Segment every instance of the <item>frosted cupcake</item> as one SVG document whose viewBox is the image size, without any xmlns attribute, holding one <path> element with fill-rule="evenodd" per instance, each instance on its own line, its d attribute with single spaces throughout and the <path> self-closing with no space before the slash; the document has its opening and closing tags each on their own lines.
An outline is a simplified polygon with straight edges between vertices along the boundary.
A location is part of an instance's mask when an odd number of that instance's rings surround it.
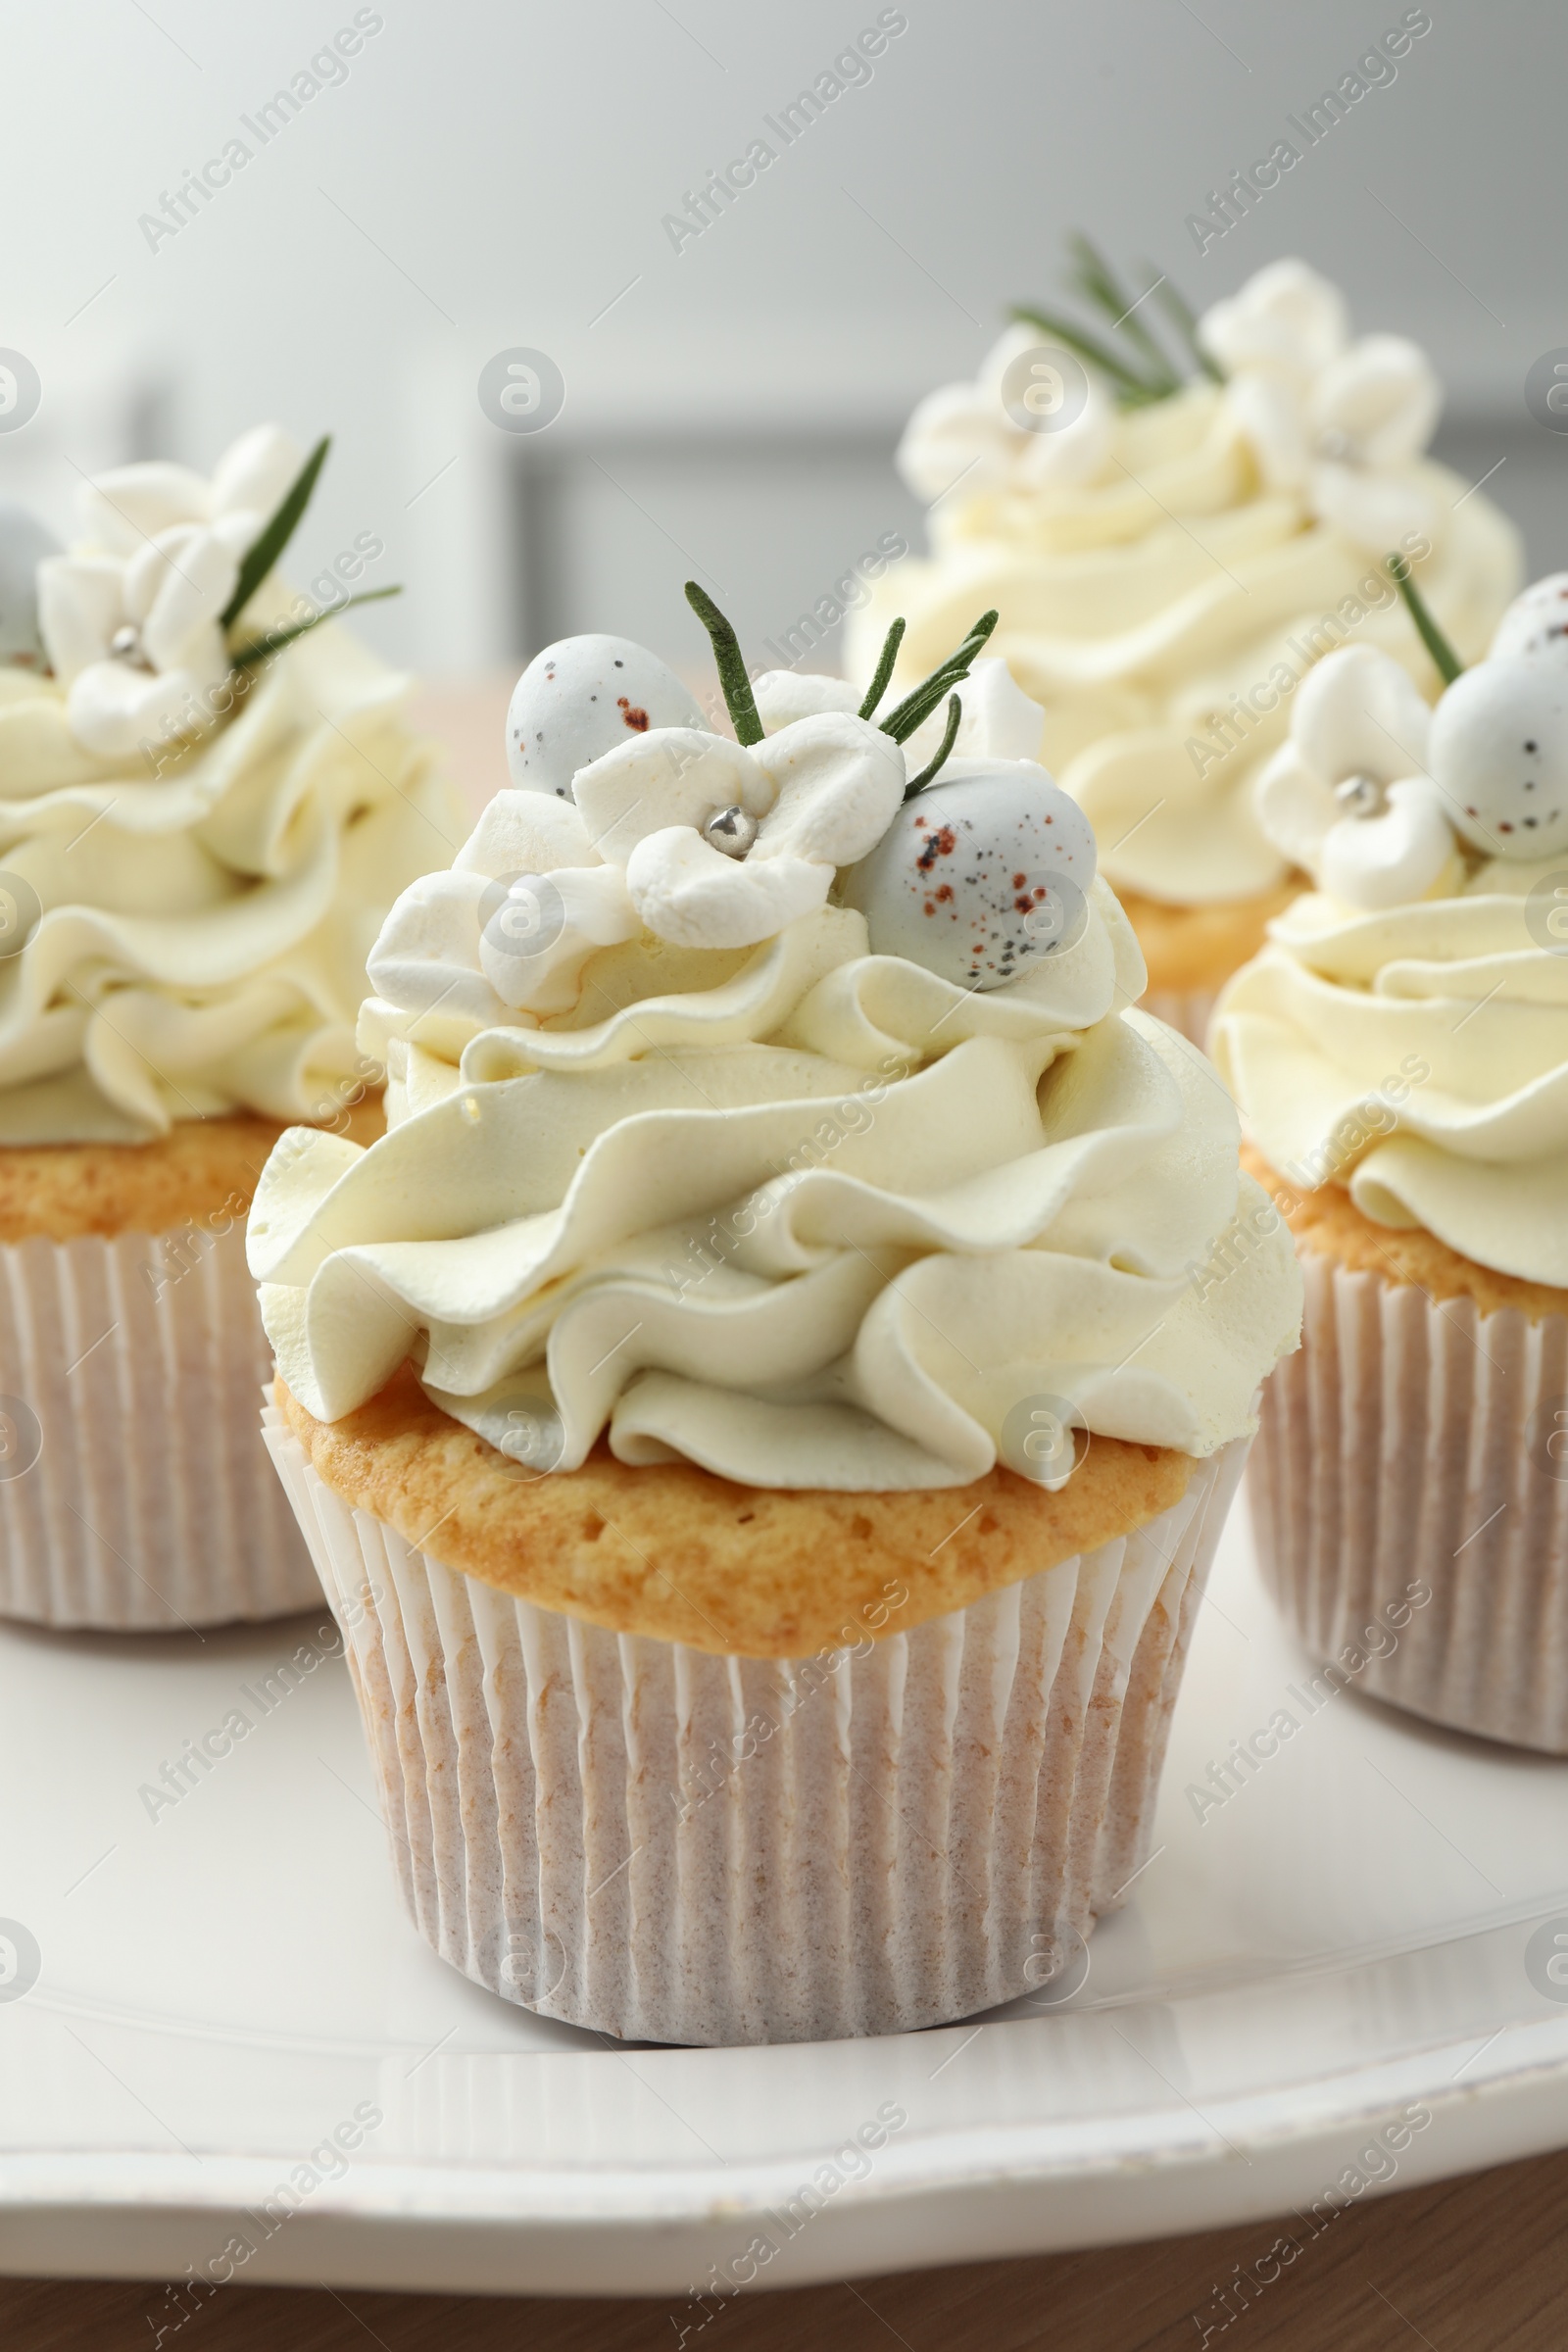
<svg viewBox="0 0 1568 2352">
<path fill-rule="evenodd" d="M 1253 1513 L 1265 1574 L 1302 1641 L 1368 1690 L 1450 1727 L 1568 1754 L 1568 574 L 1531 588 L 1502 619 L 1490 659 L 1464 672 L 1423 612 L 1423 631 L 1453 681 L 1430 712 L 1400 667 L 1364 648 L 1330 655 L 1297 697 L 1292 736 L 1258 782 L 1259 822 L 1320 884 L 1272 925 L 1269 945 L 1223 992 L 1212 1042 L 1255 1150 L 1251 1163 L 1298 1234 L 1307 1288 L 1303 1348 L 1268 1390 L 1252 1479 Z"/>
<path fill-rule="evenodd" d="M 1299 261 L 1273 264 L 1194 322 L 1163 280 L 1140 303 L 1080 240 L 1077 285 L 1116 325 L 1094 335 L 1053 315 L 1021 311 L 973 382 L 935 392 L 914 412 L 899 454 L 904 475 L 931 507 L 931 561 L 903 564 L 881 582 L 855 625 L 851 661 L 864 668 L 892 611 L 910 615 L 904 661 L 917 673 L 978 604 L 1001 609 L 995 650 L 1047 713 L 1035 752 L 1093 819 L 1103 865 L 1138 933 L 1150 971 L 1149 1005 L 1200 1042 L 1218 984 L 1260 947 L 1267 924 L 1303 879 L 1254 818 L 1250 787 L 1286 733 L 1294 691 L 1335 646 L 1364 645 L 1396 659 L 1429 699 L 1442 683 L 1398 614 L 1383 562 L 1394 551 L 1411 558 L 1438 621 L 1466 660 L 1482 652 L 1520 577 L 1516 533 L 1485 497 L 1422 457 L 1438 415 L 1441 392 L 1424 354 L 1404 339 L 1380 333 L 1351 342 L 1341 295 Z M 1178 359 L 1167 358 L 1156 333 L 1162 305 Z"/>
<path fill-rule="evenodd" d="M 369 1136 L 379 1129 L 377 1073 L 354 1044 L 367 955 L 394 899 L 463 830 L 448 790 L 397 715 L 406 685 L 275 576 L 274 564 L 309 497 L 326 446 L 307 462 L 276 427 L 259 427 L 227 451 L 210 482 L 174 465 L 133 465 L 83 492 L 80 544 L 61 555 L 27 515 L 0 514 L 0 1612 L 60 1626 L 163 1629 L 295 1610 L 318 1595 L 313 1568 L 254 1436 L 255 1397 L 271 1362 L 244 1265 L 242 1225 L 261 1166 L 283 1126 L 310 1119 Z M 362 572 L 380 543 L 357 548 L 344 567 Z"/>
<path fill-rule="evenodd" d="M 1081 812 L 1030 760 L 949 756 L 983 622 L 928 684 L 884 715 L 885 671 L 861 704 L 837 680 L 771 673 L 749 684 L 728 627 L 708 609 L 738 741 L 710 732 L 684 687 L 625 640 L 575 638 L 541 655 L 519 682 L 508 733 L 513 775 L 454 862 L 408 891 L 375 947 L 360 1043 L 389 1064 L 388 1135 L 370 1147 L 300 1131 L 282 1139 L 259 1187 L 249 1248 L 280 1371 L 269 1439 L 346 1635 L 403 1893 L 442 1956 L 504 1997 L 615 2034 L 703 2043 L 819 2038 L 931 2025 L 1038 1985 L 1138 1871 L 1197 1598 L 1252 1427 L 1256 1386 L 1295 1337 L 1298 1281 L 1287 1237 L 1266 1240 L 1219 1302 L 1200 1303 L 1187 1269 L 1266 1203 L 1240 1171 L 1234 1109 L 1197 1052 L 1130 1004 L 1143 969 Z M 908 746 L 947 702 L 938 744 L 917 765 Z"/>
</svg>

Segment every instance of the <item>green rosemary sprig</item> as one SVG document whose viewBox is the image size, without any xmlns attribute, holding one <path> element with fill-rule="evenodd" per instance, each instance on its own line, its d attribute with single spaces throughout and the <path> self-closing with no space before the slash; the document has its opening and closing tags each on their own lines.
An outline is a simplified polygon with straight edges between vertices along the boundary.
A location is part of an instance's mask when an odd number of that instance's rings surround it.
<svg viewBox="0 0 1568 2352">
<path fill-rule="evenodd" d="M 1082 232 L 1069 238 L 1069 282 L 1081 300 L 1108 319 L 1111 333 L 1123 337 L 1120 346 L 1053 310 L 1014 305 L 1009 318 L 1057 340 L 1108 378 L 1121 408 L 1135 408 L 1167 398 L 1182 389 L 1183 375 L 1140 312 L 1152 297 L 1173 322 L 1193 363 L 1214 381 L 1223 381 L 1223 373 L 1198 342 L 1196 317 L 1166 276 L 1143 265 L 1152 281 L 1141 296 L 1131 297 L 1104 257 Z"/>
<path fill-rule="evenodd" d="M 888 686 L 906 625 L 905 618 L 901 616 L 893 621 L 886 636 L 873 675 L 858 714 L 860 718 L 870 720 Z"/>
<path fill-rule="evenodd" d="M 1143 354 L 1148 367 L 1148 382 L 1161 385 L 1161 398 L 1180 389 L 1180 376 L 1140 315 L 1139 306 L 1148 296 L 1131 297 L 1117 280 L 1109 265 L 1086 236 L 1078 232 L 1068 242 L 1074 261 L 1074 281 L 1083 297 L 1102 310 Z M 1151 272 L 1151 288 L 1156 274 Z"/>
<path fill-rule="evenodd" d="M 330 447 L 330 435 L 320 439 L 275 511 L 241 562 L 234 590 L 220 617 L 220 625 L 225 630 L 236 621 L 246 605 L 280 557 L 307 507 Z"/>
<path fill-rule="evenodd" d="M 946 763 L 953 750 L 961 716 L 961 701 L 955 693 L 949 700 L 947 722 L 941 744 L 933 760 L 906 785 L 903 800 L 907 802 L 930 784 Z"/>
<path fill-rule="evenodd" d="M 1446 685 L 1450 684 L 1461 674 L 1463 666 L 1437 623 L 1414 582 L 1409 563 L 1401 554 L 1392 554 L 1387 559 L 1387 567 L 1409 611 L 1414 625 Z"/>
<path fill-rule="evenodd" d="M 696 581 L 688 580 L 684 587 L 685 598 L 710 636 L 726 705 L 739 743 L 746 747 L 762 741 L 764 732 L 734 626 Z"/>
<path fill-rule="evenodd" d="M 1013 306 L 1008 314 L 1013 322 L 1030 325 L 1062 344 L 1112 379 L 1120 406 L 1145 405 L 1160 395 L 1152 391 L 1138 374 L 1107 346 L 1057 314 L 1030 306 Z"/>
<path fill-rule="evenodd" d="M 234 652 L 229 658 L 234 669 L 251 668 L 324 622 L 364 604 L 386 599 L 402 593 L 402 586 L 397 584 L 359 594 L 338 605 L 323 609 L 304 620 L 270 631 Z"/>
<path fill-rule="evenodd" d="M 902 745 L 927 719 L 946 696 L 968 676 L 971 667 L 998 624 L 999 612 L 993 608 L 978 618 L 961 644 L 901 702 L 881 723 L 881 729 Z"/>
</svg>

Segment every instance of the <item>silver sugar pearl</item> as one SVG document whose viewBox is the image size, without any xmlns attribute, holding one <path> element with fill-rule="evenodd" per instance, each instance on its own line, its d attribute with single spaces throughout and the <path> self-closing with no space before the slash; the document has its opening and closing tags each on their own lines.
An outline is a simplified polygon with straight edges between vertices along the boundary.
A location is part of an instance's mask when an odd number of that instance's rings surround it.
<svg viewBox="0 0 1568 2352">
<path fill-rule="evenodd" d="M 133 624 L 125 623 L 116 630 L 111 638 L 108 650 L 111 658 L 131 665 L 145 666 L 139 629 Z"/>
<path fill-rule="evenodd" d="M 1335 787 L 1334 798 L 1347 814 L 1357 817 L 1370 817 L 1383 813 L 1386 806 L 1386 790 L 1376 779 L 1363 774 L 1347 778 Z"/>
<path fill-rule="evenodd" d="M 704 825 L 703 834 L 709 844 L 723 855 L 737 858 L 743 858 L 758 839 L 759 821 L 738 804 L 716 811 Z"/>
</svg>

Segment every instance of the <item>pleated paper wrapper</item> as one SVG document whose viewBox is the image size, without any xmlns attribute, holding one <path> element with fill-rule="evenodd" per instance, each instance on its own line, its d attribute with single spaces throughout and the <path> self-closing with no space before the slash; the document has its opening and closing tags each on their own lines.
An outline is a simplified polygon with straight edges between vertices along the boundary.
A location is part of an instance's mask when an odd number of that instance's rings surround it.
<svg viewBox="0 0 1568 2352">
<path fill-rule="evenodd" d="M 1263 1574 L 1293 1629 L 1319 1660 L 1337 1661 L 1348 1647 L 1387 1646 L 1388 1609 L 1410 1611 L 1394 1647 L 1350 1674 L 1355 1688 L 1447 1727 L 1556 1754 L 1568 1754 L 1568 1315 L 1532 1321 L 1514 1308 L 1480 1316 L 1470 1299 L 1432 1301 L 1420 1289 L 1344 1267 L 1322 1252 L 1304 1252 L 1305 1317 L 1301 1351 L 1282 1361 L 1266 1386 L 1248 1490 Z"/>
<path fill-rule="evenodd" d="M 1140 1532 L 1036 1574 L 958 1612 L 800 1661 L 723 1657 L 548 1611 L 441 1565 L 325 1487 L 274 1407 L 267 1410 L 268 1441 L 343 1630 L 400 1885 L 413 1918 L 443 1958 L 491 1990 L 554 2017 L 619 2036 L 697 2044 L 813 2040 L 923 2027 L 973 2013 L 1048 1983 L 1097 1915 L 1113 1907 L 1146 1857 L 1156 1786 L 1197 1604 L 1248 1447 L 1244 1440 L 1197 1468 L 1183 1501 Z"/>
<path fill-rule="evenodd" d="M 243 1227 L 220 1237 L 188 1227 L 170 1234 L 28 1241 L 0 1247 L 0 1614 L 62 1628 L 153 1632 L 280 1616 L 320 1604 L 319 1583 L 256 1430 L 257 1395 L 272 1364 L 245 1259 Z"/>
<path fill-rule="evenodd" d="M 1139 1001 L 1139 1008 L 1164 1022 L 1205 1052 L 1207 1032 L 1219 993 L 1218 989 L 1195 990 L 1149 989 Z"/>
</svg>

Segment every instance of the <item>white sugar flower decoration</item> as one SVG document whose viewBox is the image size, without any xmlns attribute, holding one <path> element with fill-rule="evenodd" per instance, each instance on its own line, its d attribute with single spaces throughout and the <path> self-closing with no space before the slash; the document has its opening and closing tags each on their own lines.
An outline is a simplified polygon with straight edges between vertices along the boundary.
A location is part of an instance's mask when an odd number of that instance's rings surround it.
<svg viewBox="0 0 1568 2352">
<path fill-rule="evenodd" d="M 583 966 L 599 950 L 648 931 L 684 949 L 735 949 L 762 943 L 826 902 L 837 868 L 865 856 L 891 824 L 906 792 L 905 758 L 898 743 L 856 715 L 826 709 L 784 727 L 752 750 L 694 727 L 651 729 L 578 771 L 570 803 L 539 790 L 504 790 L 495 796 L 451 870 L 425 875 L 396 902 L 368 961 L 375 996 L 426 1022 L 426 1037 L 438 1038 L 442 1020 L 490 1026 L 517 1012 L 539 1020 L 570 1009 L 579 995 Z M 733 847 L 713 847 L 715 830 Z"/>
<path fill-rule="evenodd" d="M 750 748 L 690 729 L 650 730 L 580 771 L 573 784 L 576 804 L 602 856 L 624 869 L 626 891 L 642 921 L 656 936 L 684 947 L 733 949 L 760 943 L 826 902 L 837 868 L 866 856 L 886 831 L 903 801 L 906 773 L 902 748 L 868 720 L 832 710 L 799 719 Z"/>
<path fill-rule="evenodd" d="M 487 1027 L 546 1020 L 575 1007 L 591 956 L 643 931 L 681 949 L 736 950 L 765 943 L 826 903 L 839 870 L 864 859 L 890 829 L 906 797 L 938 773 L 967 725 L 966 750 L 1017 760 L 1038 749 L 1043 715 L 996 662 L 980 663 L 968 720 L 949 690 L 965 681 L 998 617 L 989 612 L 945 662 L 875 724 L 871 716 L 888 689 L 905 624 L 895 623 L 867 691 L 831 678 L 773 671 L 750 681 L 731 626 L 699 588 L 686 589 L 712 641 L 726 701 L 744 744 L 692 724 L 649 725 L 641 702 L 626 739 L 569 770 L 567 799 L 559 784 L 571 750 L 617 729 L 601 708 L 607 689 L 630 682 L 666 706 L 688 697 L 646 650 L 616 638 L 567 639 L 537 659 L 514 695 L 509 723 L 531 747 L 514 767 L 522 786 L 496 794 L 451 869 L 422 877 L 396 902 L 368 960 L 377 1022 L 409 1043 L 439 1053 Z"/>
<path fill-rule="evenodd" d="M 228 449 L 210 481 L 181 466 L 162 462 L 130 466 L 103 475 L 81 493 L 82 539 L 70 555 L 46 559 L 38 567 L 38 624 L 51 664 L 68 690 L 67 720 L 81 745 L 100 756 L 117 759 L 198 730 L 214 716 L 202 700 L 231 667 L 221 623 L 240 577 L 240 564 L 301 472 L 300 452 L 280 427 L 263 424 Z"/>
<path fill-rule="evenodd" d="M 1267 836 L 1335 898 L 1374 909 L 1455 890 L 1463 876 L 1462 850 L 1492 861 L 1494 875 L 1510 863 L 1533 864 L 1568 845 L 1568 662 L 1561 616 L 1568 604 L 1568 575 L 1557 574 L 1526 590 L 1501 617 L 1489 658 L 1463 672 L 1401 562 L 1391 565 L 1421 638 L 1447 686 L 1430 711 L 1402 668 L 1369 647 L 1341 648 L 1324 659 L 1298 689 L 1290 739 L 1261 772 L 1254 787 L 1257 816 Z"/>
<path fill-rule="evenodd" d="M 1267 486 L 1301 493 L 1315 516 L 1380 554 L 1410 532 L 1432 528 L 1433 502 L 1415 470 L 1437 421 L 1442 393 L 1430 363 L 1416 345 L 1401 337 L 1379 334 L 1350 342 L 1345 306 L 1339 291 L 1300 261 L 1285 260 L 1265 267 L 1234 296 L 1213 306 L 1199 322 L 1199 341 L 1228 377 L 1226 399 L 1252 447 Z"/>
<path fill-rule="evenodd" d="M 1027 355 L 1042 351 L 1042 330 L 1022 324 L 1011 327 L 986 356 L 976 380 L 945 386 L 926 396 L 912 413 L 897 453 L 898 467 L 914 493 L 929 504 L 957 487 L 970 497 L 1004 489 L 1034 490 L 1094 479 L 1105 464 L 1111 435 L 1111 411 L 1102 393 L 1092 382 L 1082 409 L 1055 428 L 1052 406 L 1071 396 L 1049 366 L 1033 380 Z M 1041 419 L 1037 430 L 1015 420 L 1020 404 Z M 1026 379 L 1013 386 L 1009 369 Z"/>
<path fill-rule="evenodd" d="M 1253 786 L 1255 812 L 1268 839 L 1332 896 L 1370 909 L 1419 900 L 1452 878 L 1457 867 L 1453 835 L 1439 788 L 1427 772 L 1432 713 L 1408 675 L 1390 658 L 1367 647 L 1344 647 L 1326 656 L 1305 677 L 1297 692 L 1290 737 L 1263 768 Z"/>
<path fill-rule="evenodd" d="M 643 923 L 657 936 L 681 947 L 732 949 L 760 944 L 826 902 L 838 869 L 864 858 L 888 831 L 908 790 L 920 788 L 950 756 L 962 711 L 949 690 L 964 681 L 997 622 L 995 611 L 982 616 L 959 647 L 878 723 L 872 716 L 888 687 L 905 624 L 894 623 L 866 696 L 853 709 L 855 690 L 829 680 L 820 704 L 768 733 L 731 623 L 695 581 L 686 583 L 686 597 L 709 633 L 737 742 L 686 726 L 650 729 L 576 771 L 571 790 L 601 856 L 624 869 L 626 891 Z M 903 747 L 945 700 L 950 719 L 934 759 L 910 784 Z"/>
</svg>

